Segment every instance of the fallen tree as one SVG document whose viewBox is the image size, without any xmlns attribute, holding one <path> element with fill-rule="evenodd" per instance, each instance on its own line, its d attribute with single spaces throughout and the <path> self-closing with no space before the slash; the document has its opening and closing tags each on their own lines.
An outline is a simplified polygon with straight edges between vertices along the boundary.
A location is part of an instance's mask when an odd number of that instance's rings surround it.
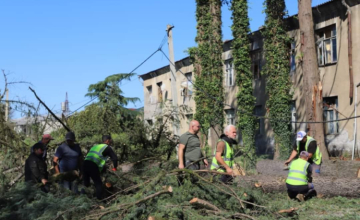
<svg viewBox="0 0 360 220">
<path fill-rule="evenodd" d="M 360 166 L 360 161 L 343 161 L 326 161 L 322 163 L 321 168 L 321 176 L 325 177 L 348 178 L 353 178 L 357 177 L 357 172 Z M 261 174 L 266 175 L 287 176 L 288 170 L 285 170 L 285 164 L 284 166 L 285 161 L 269 160 L 262 160 L 257 163 L 256 168 L 258 173 Z"/>
<path fill-rule="evenodd" d="M 313 177 L 313 183 L 318 194 L 321 194 L 327 197 L 341 196 L 346 197 L 360 198 L 360 179 L 356 178 L 338 178 L 327 176 L 323 176 L 319 177 Z M 256 175 L 254 176 L 238 176 L 235 181 L 238 182 L 238 186 L 250 186 L 256 188 L 261 188 L 265 193 L 280 192 L 286 192 L 286 176 L 262 175 Z"/>
</svg>

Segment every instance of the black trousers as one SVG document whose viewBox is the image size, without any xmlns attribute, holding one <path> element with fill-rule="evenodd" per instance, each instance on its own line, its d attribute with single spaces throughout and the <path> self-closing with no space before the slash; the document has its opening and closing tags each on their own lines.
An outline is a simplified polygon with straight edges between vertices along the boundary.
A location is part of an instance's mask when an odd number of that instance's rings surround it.
<svg viewBox="0 0 360 220">
<path fill-rule="evenodd" d="M 316 196 L 317 193 L 316 192 L 314 189 L 310 189 L 308 185 L 296 186 L 290 185 L 286 183 L 288 194 L 288 195 L 291 199 L 295 199 L 298 194 L 304 194 L 305 198 L 305 200 L 312 198 L 312 197 Z"/>
<path fill-rule="evenodd" d="M 98 200 L 102 199 L 102 182 L 100 174 L 99 168 L 94 162 L 87 160 L 85 160 L 83 164 L 83 175 L 84 185 L 87 187 L 91 186 L 90 185 L 90 177 L 94 183 L 96 190 L 96 196 Z"/>
</svg>

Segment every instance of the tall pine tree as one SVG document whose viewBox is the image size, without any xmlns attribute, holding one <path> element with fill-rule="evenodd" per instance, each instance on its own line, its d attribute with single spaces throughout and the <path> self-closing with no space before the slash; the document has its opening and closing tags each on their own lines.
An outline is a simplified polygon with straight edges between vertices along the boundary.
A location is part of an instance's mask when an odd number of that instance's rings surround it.
<svg viewBox="0 0 360 220">
<path fill-rule="evenodd" d="M 250 50 L 249 45 L 250 43 L 248 34 L 250 33 L 248 13 L 248 7 L 247 0 L 233 0 L 231 5 L 233 25 L 232 26 L 232 31 L 234 39 L 232 43 L 232 51 L 234 66 L 236 74 L 236 83 L 238 87 L 237 101 L 238 105 L 238 127 L 241 131 L 244 148 L 246 153 L 252 157 L 255 155 L 255 132 L 257 128 L 256 122 L 256 118 L 251 115 L 254 111 L 255 103 L 255 98 L 253 95 L 253 75 L 251 71 L 251 67 Z"/>
<path fill-rule="evenodd" d="M 196 18 L 197 20 L 197 33 L 196 40 L 198 47 L 190 49 L 190 56 L 194 64 L 195 80 L 195 94 L 196 112 L 194 118 L 200 122 L 202 126 L 202 131 L 206 134 L 209 128 L 213 128 L 218 130 L 223 126 L 224 120 L 223 104 L 224 102 L 223 75 L 222 49 L 221 12 L 221 8 L 222 2 L 219 0 L 197 0 Z"/>
<path fill-rule="evenodd" d="M 275 153 L 274 158 L 286 157 L 289 155 L 291 144 L 291 132 L 289 124 L 285 121 L 291 121 L 291 113 L 290 109 L 292 97 L 290 92 L 291 84 L 289 75 L 290 71 L 289 60 L 289 49 L 290 39 L 287 34 L 284 19 L 286 6 L 284 0 L 266 0 L 265 2 L 266 10 L 265 8 L 266 15 L 265 28 L 262 32 L 264 39 L 264 44 L 266 64 L 264 71 L 267 77 L 267 82 L 266 86 L 269 97 L 267 104 L 270 118 L 279 118 L 283 119 L 282 121 L 276 120 L 269 120 L 275 136 Z"/>
</svg>

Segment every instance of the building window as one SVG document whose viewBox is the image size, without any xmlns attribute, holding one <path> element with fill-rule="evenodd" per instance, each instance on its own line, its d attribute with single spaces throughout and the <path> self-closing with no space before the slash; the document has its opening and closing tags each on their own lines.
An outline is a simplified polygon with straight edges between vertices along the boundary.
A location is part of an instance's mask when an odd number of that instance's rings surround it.
<svg viewBox="0 0 360 220">
<path fill-rule="evenodd" d="M 296 69 L 296 52 L 295 50 L 296 46 L 296 42 L 292 42 L 291 44 L 290 53 L 290 72 L 291 74 L 295 73 Z"/>
<path fill-rule="evenodd" d="M 226 125 L 235 125 L 235 110 L 233 109 L 228 109 L 230 110 L 225 110 L 226 114 Z"/>
<path fill-rule="evenodd" d="M 337 63 L 337 54 L 336 47 L 337 49 L 336 34 L 336 27 L 337 26 L 334 25 L 327 27 L 318 31 L 317 32 L 317 42 L 316 40 L 317 50 L 318 62 L 319 66 L 323 66 L 327 64 Z"/>
<path fill-rule="evenodd" d="M 323 119 L 324 121 L 328 121 L 337 120 L 338 118 L 338 110 L 337 112 L 338 104 L 338 98 L 336 97 L 324 97 L 323 100 Z M 338 122 L 329 122 L 324 124 L 325 130 L 325 134 L 337 134 L 338 132 Z"/>
<path fill-rule="evenodd" d="M 160 102 L 164 101 L 163 100 L 162 87 L 161 89 L 162 83 L 163 82 L 159 82 L 157 83 L 158 91 L 158 97 L 157 101 Z"/>
<path fill-rule="evenodd" d="M 252 65 L 251 66 L 251 70 L 253 74 L 255 80 L 260 79 L 261 77 L 261 68 L 262 70 L 261 61 L 261 51 L 257 51 L 251 54 L 251 56 Z"/>
<path fill-rule="evenodd" d="M 234 74 L 234 68 L 232 59 L 230 59 L 225 61 L 226 73 L 226 86 L 233 86 L 235 85 Z"/>
<path fill-rule="evenodd" d="M 188 122 L 191 122 L 193 119 L 193 114 L 187 114 L 185 115 Z"/>
<path fill-rule="evenodd" d="M 152 126 L 153 125 L 153 121 L 151 120 L 146 120 L 146 121 L 149 126 Z"/>
<path fill-rule="evenodd" d="M 251 50 L 256 50 L 260 48 L 259 44 L 259 40 L 253 40 L 255 41 L 251 42 Z"/>
<path fill-rule="evenodd" d="M 295 102 L 294 100 L 291 104 L 291 121 L 296 122 L 296 109 Z M 293 133 L 294 132 L 296 131 L 296 123 L 291 123 L 291 127 Z"/>
</svg>

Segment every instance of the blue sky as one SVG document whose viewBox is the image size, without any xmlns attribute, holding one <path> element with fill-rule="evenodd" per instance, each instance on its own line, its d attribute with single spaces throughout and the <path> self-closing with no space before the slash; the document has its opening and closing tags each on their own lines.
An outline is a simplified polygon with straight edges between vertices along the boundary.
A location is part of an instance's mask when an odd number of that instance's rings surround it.
<svg viewBox="0 0 360 220">
<path fill-rule="evenodd" d="M 166 25 L 171 24 L 175 26 L 173 30 L 175 61 L 188 56 L 184 51 L 189 47 L 195 46 L 196 26 L 195 13 L 196 7 L 195 0 L 143 0 L 139 1 L 109 0 L 79 0 L 75 1 L 65 0 L 1 0 L 0 5 L 1 10 L 0 17 L 0 68 L 10 73 L 8 81 L 27 81 L 32 83 L 32 87 L 48 106 L 56 112 L 60 112 L 61 104 L 65 99 L 65 93 L 69 92 L 70 110 L 74 110 L 91 100 L 85 96 L 89 85 L 102 80 L 107 76 L 118 73 L 128 73 L 147 57 L 157 49 L 165 34 Z M 264 22 L 263 5 L 262 0 L 249 0 L 249 8 L 250 26 L 252 31 L 257 30 Z M 121 87 L 127 97 L 139 97 L 142 101 L 135 105 L 131 104 L 127 107 L 143 107 L 143 90 L 141 80 L 135 77 L 129 82 L 124 82 Z M 161 53 L 157 53 L 135 72 L 139 75 L 169 64 L 167 60 Z M 10 86 L 10 99 L 20 98 L 37 104 L 37 101 L 26 85 L 19 84 Z M 231 13 L 225 5 L 222 12 L 223 20 L 223 40 L 232 39 L 231 30 Z M 297 0 L 286 0 L 287 8 L 291 16 L 297 13 Z M 313 0 L 313 5 L 320 4 L 328 0 Z M 4 79 L 0 77 L 0 89 L 3 89 Z M 168 49 L 166 43 L 163 48 L 167 54 Z M 22 115 L 15 113 L 14 118 Z M 42 108 L 43 113 L 47 112 Z"/>
</svg>

